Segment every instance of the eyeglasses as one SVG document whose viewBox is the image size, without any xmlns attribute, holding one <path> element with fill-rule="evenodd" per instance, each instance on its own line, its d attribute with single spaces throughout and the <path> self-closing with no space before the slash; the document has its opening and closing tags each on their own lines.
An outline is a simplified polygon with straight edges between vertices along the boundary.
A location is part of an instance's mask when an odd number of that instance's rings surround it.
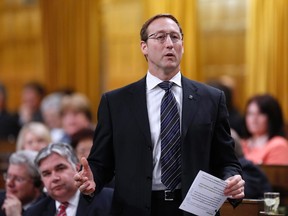
<svg viewBox="0 0 288 216">
<path fill-rule="evenodd" d="M 170 38 L 173 43 L 177 43 L 178 41 L 182 40 L 183 36 L 184 35 L 177 32 L 171 32 L 167 33 L 163 32 L 155 32 L 157 33 L 150 34 L 148 37 L 148 39 L 154 39 L 161 43 L 163 43 L 167 40 L 168 34 Z"/>
<path fill-rule="evenodd" d="M 29 178 L 25 178 L 23 177 L 12 175 L 5 173 L 3 173 L 3 179 L 6 181 L 11 181 L 13 180 L 18 183 L 21 184 L 29 180 Z"/>
</svg>

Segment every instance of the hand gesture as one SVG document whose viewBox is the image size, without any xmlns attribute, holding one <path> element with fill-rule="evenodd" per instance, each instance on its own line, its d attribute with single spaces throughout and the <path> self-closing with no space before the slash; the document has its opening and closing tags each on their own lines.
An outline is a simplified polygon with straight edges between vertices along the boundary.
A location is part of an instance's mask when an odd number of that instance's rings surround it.
<svg viewBox="0 0 288 216">
<path fill-rule="evenodd" d="M 2 206 L 2 210 L 4 210 L 6 214 L 6 216 L 21 216 L 22 209 L 22 205 L 20 200 L 14 194 L 8 193 L 7 192 L 6 197 Z"/>
<path fill-rule="evenodd" d="M 228 184 L 225 189 L 224 191 L 224 195 L 226 196 L 230 196 L 228 197 L 234 199 L 239 199 L 244 198 L 244 186 L 245 182 L 240 175 L 235 175 L 227 179 L 226 180 L 226 181 Z"/>
<path fill-rule="evenodd" d="M 76 174 L 75 174 L 74 178 L 76 187 L 84 194 L 86 195 L 90 195 L 94 192 L 96 187 L 96 183 L 94 181 L 93 174 L 89 166 L 87 159 L 84 157 L 82 157 L 80 163 L 81 161 L 82 166 L 82 170 Z"/>
</svg>

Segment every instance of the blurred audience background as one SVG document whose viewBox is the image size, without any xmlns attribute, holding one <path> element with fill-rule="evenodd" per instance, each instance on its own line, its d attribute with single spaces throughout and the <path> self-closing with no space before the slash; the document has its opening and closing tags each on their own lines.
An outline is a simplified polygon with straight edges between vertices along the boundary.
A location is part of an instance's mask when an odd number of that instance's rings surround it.
<svg viewBox="0 0 288 216">
<path fill-rule="evenodd" d="M 230 126 L 240 137 L 240 141 L 245 160 L 249 160 L 256 165 L 260 164 L 287 165 L 287 135 L 288 109 L 288 74 L 288 28 L 282 28 L 288 26 L 287 12 L 288 4 L 287 0 L 268 1 L 263 4 L 263 0 L 247 1 L 240 0 L 224 1 L 213 0 L 209 1 L 196 0 L 170 1 L 145 1 L 145 8 L 142 1 L 125 0 L 100 2 L 92 0 L 80 1 L 73 0 L 68 2 L 56 1 L 34 0 L 28 1 L 10 0 L 1 2 L 0 23 L 0 152 L 1 172 L 7 171 L 9 155 L 16 150 L 35 147 L 37 151 L 49 142 L 65 141 L 76 147 L 74 138 L 86 130 L 94 130 L 97 109 L 100 97 L 103 92 L 117 88 L 144 76 L 146 72 L 145 60 L 139 51 L 139 25 L 153 13 L 167 12 L 175 15 L 179 20 L 185 33 L 184 40 L 185 53 L 181 67 L 181 72 L 192 79 L 203 81 L 224 91 L 229 113 Z M 267 94 L 274 98 L 267 105 L 254 99 Z M 45 124 L 37 127 L 29 136 L 23 136 L 26 127 L 36 124 Z M 233 85 L 222 79 L 223 75 L 233 79 Z M 89 146 L 88 144 L 81 155 L 87 155 Z M 186 8 L 180 14 L 178 8 Z M 30 144 L 23 144 L 28 139 Z M 212 80 L 218 82 L 208 83 Z M 38 134 L 40 128 L 44 129 Z"/>
<path fill-rule="evenodd" d="M 288 165 L 288 144 L 285 132 L 285 127 L 284 120 L 281 107 L 277 99 L 267 93 L 262 95 L 256 95 L 250 98 L 247 103 L 245 113 L 245 131 L 244 138 L 241 143 L 245 157 L 250 160 L 257 164 L 284 165 Z"/>
</svg>

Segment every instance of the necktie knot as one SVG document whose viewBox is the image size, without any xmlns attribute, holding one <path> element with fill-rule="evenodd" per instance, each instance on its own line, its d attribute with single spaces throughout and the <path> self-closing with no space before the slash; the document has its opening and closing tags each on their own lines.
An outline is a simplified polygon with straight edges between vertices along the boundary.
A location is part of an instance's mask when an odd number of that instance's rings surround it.
<svg viewBox="0 0 288 216">
<path fill-rule="evenodd" d="M 164 81 L 160 83 L 159 82 L 158 86 L 167 92 L 168 91 L 172 88 L 173 84 L 173 82 L 168 81 Z"/>
<path fill-rule="evenodd" d="M 58 216 L 66 216 L 67 214 L 66 215 L 66 210 L 69 204 L 68 202 L 62 202 L 60 206 L 59 205 L 59 209 L 57 215 Z"/>
</svg>

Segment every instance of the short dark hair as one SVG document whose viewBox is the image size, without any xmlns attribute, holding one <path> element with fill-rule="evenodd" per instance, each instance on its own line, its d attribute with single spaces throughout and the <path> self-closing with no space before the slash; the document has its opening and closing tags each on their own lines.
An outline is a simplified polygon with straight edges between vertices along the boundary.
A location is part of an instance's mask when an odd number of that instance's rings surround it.
<svg viewBox="0 0 288 216">
<path fill-rule="evenodd" d="M 143 25 L 141 29 L 140 34 L 141 41 L 145 41 L 146 42 L 148 38 L 148 35 L 147 30 L 150 24 L 155 20 L 161 18 L 168 18 L 172 20 L 178 25 L 180 32 L 183 38 L 183 34 L 182 29 L 178 21 L 173 15 L 169 14 L 158 14 L 154 16 L 147 20 Z"/>
<path fill-rule="evenodd" d="M 46 92 L 45 87 L 40 83 L 36 81 L 32 81 L 27 83 L 26 83 L 23 88 L 26 89 L 32 89 L 41 97 L 39 98 L 43 98 L 45 96 Z"/>
<path fill-rule="evenodd" d="M 72 145 L 73 149 L 77 149 L 76 148 L 80 141 L 87 139 L 89 139 L 93 140 L 94 132 L 95 131 L 89 128 L 85 128 L 83 129 L 82 129 L 75 133 L 71 136 L 71 147 Z"/>
</svg>

